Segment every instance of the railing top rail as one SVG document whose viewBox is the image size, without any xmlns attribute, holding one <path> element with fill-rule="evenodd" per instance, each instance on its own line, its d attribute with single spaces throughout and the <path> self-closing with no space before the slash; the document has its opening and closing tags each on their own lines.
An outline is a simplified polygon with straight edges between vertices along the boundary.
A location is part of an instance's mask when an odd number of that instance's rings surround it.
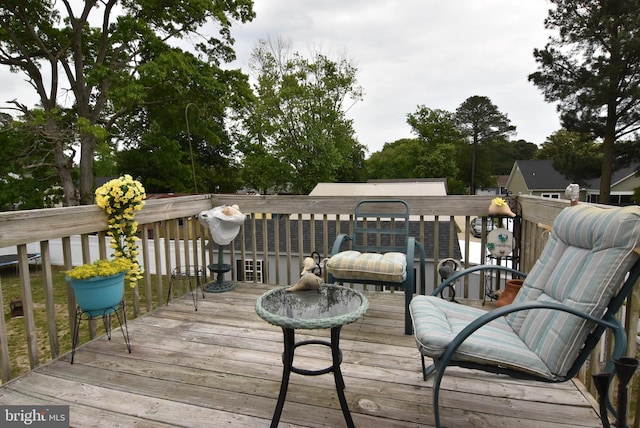
<svg viewBox="0 0 640 428">
<path fill-rule="evenodd" d="M 99 232 L 107 229 L 107 220 L 103 211 L 95 205 L 4 212 L 0 213 L 0 248 L 80 234 Z M 136 214 L 137 221 L 141 224 L 195 215 L 212 207 L 212 195 L 195 195 L 171 198 L 153 199 L 147 200 L 141 212 Z"/>
<path fill-rule="evenodd" d="M 228 194 L 205 194 L 148 200 L 141 212 L 137 214 L 137 220 L 142 224 L 195 215 L 202 211 L 223 204 L 237 204 L 244 213 L 259 213 L 317 215 L 352 215 L 356 201 L 353 196 L 337 196 L 315 197 L 300 195 L 269 195 L 263 196 Z M 106 215 L 95 205 L 6 212 L 0 213 L 0 248 L 80 234 L 92 233 L 107 230 Z M 453 195 L 449 196 L 410 196 L 401 198 L 408 203 L 411 216 L 487 216 L 490 202 L 495 195 L 480 195 L 474 196 Z M 536 223 L 550 224 L 561 209 L 567 206 L 569 202 L 537 197 L 517 196 L 521 202 L 523 215 L 526 220 Z M 356 198 L 357 200 L 380 199 L 381 196 Z"/>
</svg>

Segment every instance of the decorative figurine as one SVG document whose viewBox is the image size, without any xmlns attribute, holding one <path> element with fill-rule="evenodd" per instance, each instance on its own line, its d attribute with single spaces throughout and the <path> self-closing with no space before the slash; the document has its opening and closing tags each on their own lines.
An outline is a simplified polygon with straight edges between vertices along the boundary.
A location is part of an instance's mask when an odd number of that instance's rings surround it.
<svg viewBox="0 0 640 428">
<path fill-rule="evenodd" d="M 499 197 L 495 197 L 497 198 L 492 199 L 491 203 L 489 207 L 489 214 L 495 216 L 502 216 L 515 217 L 516 215 L 511 209 L 507 203 L 504 198 Z"/>
<path fill-rule="evenodd" d="M 288 292 L 298 291 L 305 290 L 310 290 L 319 289 L 322 282 L 322 278 L 312 273 L 307 272 L 303 274 L 297 283 L 290 287 L 285 290 Z"/>
<path fill-rule="evenodd" d="M 579 198 L 579 185 L 577 184 L 569 184 L 565 190 L 565 194 L 568 198 L 570 201 L 570 205 L 573 206 L 578 204 Z"/>
</svg>

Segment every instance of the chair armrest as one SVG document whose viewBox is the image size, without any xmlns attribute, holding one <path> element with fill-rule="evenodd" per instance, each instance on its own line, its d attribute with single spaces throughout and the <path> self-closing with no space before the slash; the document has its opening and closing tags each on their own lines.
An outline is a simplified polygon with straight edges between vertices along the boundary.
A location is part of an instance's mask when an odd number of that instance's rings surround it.
<svg viewBox="0 0 640 428">
<path fill-rule="evenodd" d="M 407 256 L 407 269 L 412 268 L 415 257 L 415 248 L 418 248 L 420 259 L 419 267 L 420 275 L 420 281 L 416 294 L 420 294 L 424 295 L 426 291 L 426 279 L 425 270 L 426 256 L 425 251 L 423 245 L 414 238 L 410 236 L 407 241 L 407 248 L 406 252 Z"/>
<path fill-rule="evenodd" d="M 343 244 L 352 240 L 352 236 L 345 234 L 339 234 L 334 242 L 331 252 L 329 257 L 333 256 L 340 252 Z"/>
<path fill-rule="evenodd" d="M 437 288 L 430 294 L 433 296 L 437 296 L 447 287 L 461 277 L 465 276 L 469 274 L 477 271 L 490 270 L 495 270 L 507 272 L 520 277 L 526 277 L 526 274 L 514 269 L 505 266 L 497 265 L 476 265 L 456 273 L 439 284 Z"/>
</svg>

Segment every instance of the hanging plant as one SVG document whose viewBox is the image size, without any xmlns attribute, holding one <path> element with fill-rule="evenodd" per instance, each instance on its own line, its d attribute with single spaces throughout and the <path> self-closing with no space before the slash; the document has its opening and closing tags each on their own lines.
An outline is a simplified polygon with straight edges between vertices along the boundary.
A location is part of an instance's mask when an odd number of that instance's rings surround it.
<svg viewBox="0 0 640 428">
<path fill-rule="evenodd" d="M 108 223 L 108 233 L 111 239 L 111 247 L 114 251 L 114 258 L 124 258 L 130 262 L 130 267 L 127 273 L 126 277 L 131 287 L 135 287 L 144 272 L 138 262 L 137 231 L 138 223 L 135 219 L 136 212 L 142 209 L 146 195 L 145 190 L 141 183 L 129 175 L 125 175 L 106 183 L 95 191 L 96 199 L 96 204 L 106 212 Z"/>
</svg>

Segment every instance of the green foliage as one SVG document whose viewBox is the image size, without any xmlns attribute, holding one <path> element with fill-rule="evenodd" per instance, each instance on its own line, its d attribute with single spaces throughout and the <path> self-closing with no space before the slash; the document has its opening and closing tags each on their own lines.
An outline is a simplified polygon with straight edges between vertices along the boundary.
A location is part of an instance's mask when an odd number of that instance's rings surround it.
<svg viewBox="0 0 640 428">
<path fill-rule="evenodd" d="M 417 139 L 402 139 L 390 143 L 386 143 L 381 151 L 373 153 L 366 161 L 366 165 L 369 177 L 373 179 L 391 179 L 414 178 L 421 178 L 415 174 L 419 163 L 416 154 L 420 151 L 423 144 L 421 140 Z"/>
<path fill-rule="evenodd" d="M 640 17 L 640 0 L 551 0 L 555 7 L 551 8 L 545 23 L 546 28 L 556 30 L 544 49 L 534 49 L 534 57 L 540 67 L 528 77 L 543 93 L 547 100 L 557 102 L 564 128 L 570 131 L 587 133 L 603 140 L 600 199 L 604 203 L 608 202 L 615 151 L 615 141 L 640 130 L 640 86 L 636 83 L 640 72 L 640 34 L 637 30 Z"/>
<path fill-rule="evenodd" d="M 458 172 L 456 161 L 456 146 L 461 144 L 460 134 L 455 127 L 452 114 L 443 110 L 437 110 L 429 109 L 424 106 L 419 106 L 417 112 L 407 115 L 407 123 L 411 126 L 414 133 L 419 137 L 415 139 L 403 139 L 390 143 L 385 144 L 382 151 L 373 154 L 367 161 L 367 168 L 370 178 L 383 179 L 414 178 L 432 178 L 455 177 Z"/>
<path fill-rule="evenodd" d="M 494 175 L 509 175 L 513 167 L 515 161 L 520 160 L 528 160 L 533 158 L 538 150 L 538 145 L 521 139 L 516 141 L 512 141 L 500 140 L 493 142 L 487 144 L 488 150 L 490 154 L 491 172 Z"/>
<path fill-rule="evenodd" d="M 127 151 L 133 152 L 118 157 L 125 162 L 120 165 L 121 173 L 127 173 L 140 177 L 151 192 L 214 192 L 223 188 L 234 192 L 240 185 L 237 179 L 238 173 L 232 166 L 233 154 L 231 138 L 225 125 L 230 120 L 229 115 L 236 114 L 253 100 L 247 77 L 236 70 L 224 70 L 201 62 L 191 54 L 177 50 L 163 52 L 160 58 L 142 69 L 139 81 L 145 86 L 154 86 L 154 90 L 141 97 L 141 101 L 145 106 L 139 115 L 124 118 L 117 122 Z M 161 159 L 138 162 L 137 158 L 153 154 Z M 157 143 L 168 151 L 162 154 L 154 147 Z M 163 169 L 156 169 L 159 164 L 165 165 Z M 195 171 L 196 178 L 194 183 L 192 167 Z M 163 100 L 157 103 L 153 100 Z M 191 158 L 193 152 L 193 164 Z"/>
<path fill-rule="evenodd" d="M 549 159 L 553 161 L 554 168 L 575 183 L 584 184 L 588 180 L 597 177 L 600 172 L 602 160 L 602 144 L 596 142 L 587 134 L 583 134 L 564 130 L 560 130 L 548 137 L 534 157 L 537 159 Z"/>
<path fill-rule="evenodd" d="M 146 191 L 150 193 L 163 193 L 167 192 L 182 193 L 192 186 L 193 182 L 191 170 L 191 164 L 188 154 L 182 151 L 179 142 L 158 134 L 151 133 L 143 135 L 141 144 L 137 147 L 122 151 L 116 155 L 117 163 L 120 170 L 140 179 L 144 184 Z"/>
<path fill-rule="evenodd" d="M 455 116 L 458 129 L 471 145 L 471 153 L 460 153 L 461 170 L 469 171 L 470 194 L 475 194 L 476 188 L 487 184 L 486 177 L 491 176 L 490 169 L 490 157 L 492 153 L 483 146 L 501 141 L 508 141 L 508 136 L 514 132 L 516 128 L 510 124 L 508 117 L 499 111 L 489 98 L 484 96 L 472 96 L 465 100 L 456 111 Z M 468 159 L 472 160 L 470 168 L 465 165 Z"/>
<path fill-rule="evenodd" d="M 246 186 L 266 192 L 289 192 L 305 194 L 312 190 L 318 182 L 332 182 L 346 178 L 358 178 L 364 164 L 364 147 L 355 140 L 352 121 L 346 118 L 347 103 L 354 103 L 362 98 L 362 90 L 357 84 L 355 76 L 357 70 L 346 60 L 335 61 L 317 52 L 310 60 L 297 53 L 291 54 L 287 45 L 280 41 L 276 44 L 262 40 L 252 52 L 250 65 L 257 78 L 255 103 L 248 108 L 243 119 L 244 137 L 238 140 L 238 149 L 243 155 L 242 162 L 244 166 L 243 176 Z"/>
<path fill-rule="evenodd" d="M 407 115 L 407 122 L 418 137 L 414 139 L 402 139 L 385 145 L 381 151 L 373 154 L 367 161 L 367 168 L 370 178 L 380 179 L 415 178 L 446 178 L 448 194 L 466 194 L 472 184 L 483 187 L 492 187 L 496 185 L 495 176 L 509 174 L 515 160 L 522 159 L 530 159 L 537 149 L 537 145 L 521 140 L 510 142 L 506 138 L 515 128 L 509 124 L 507 117 L 498 111 L 488 98 L 475 96 L 468 99 L 461 105 L 456 114 L 447 111 L 419 106 L 416 112 Z"/>
<path fill-rule="evenodd" d="M 115 146 L 123 139 L 139 143 L 144 125 L 160 124 L 166 126 L 150 110 L 183 110 L 190 101 L 207 100 L 210 105 L 205 109 L 209 120 L 219 128 L 211 133 L 222 134 L 227 107 L 237 107 L 239 92 L 249 92 L 237 86 L 246 85 L 246 80 L 236 71 L 220 71 L 219 65 L 234 59 L 230 29 L 232 24 L 250 21 L 254 16 L 252 0 L 219 1 L 209 0 L 188 1 L 170 0 L 162 2 L 161 8 L 154 0 L 98 2 L 82 2 L 36 0 L 27 2 L 3 1 L 0 5 L 0 64 L 22 73 L 37 91 L 41 108 L 44 112 L 46 132 L 41 134 L 43 143 L 53 147 L 55 166 L 68 199 L 77 192 L 71 176 L 73 153 L 67 152 L 76 141 L 80 142 L 79 194 L 83 203 L 93 203 L 93 164 L 96 146 L 110 135 L 109 143 Z M 59 109 L 60 90 L 67 85 L 72 89 L 68 93 L 70 108 L 62 115 L 49 114 Z M 188 54 L 181 49 L 173 48 L 180 39 L 190 40 L 191 35 L 200 41 L 190 47 L 196 54 Z M 168 113 L 169 136 L 173 134 L 180 115 Z M 29 122 L 34 112 L 16 100 L 15 105 Z M 202 28 L 218 28 L 217 34 L 209 37 Z M 136 121 L 141 125 L 137 130 L 129 125 Z M 203 140 L 214 141 L 207 135 L 202 135 Z"/>
<path fill-rule="evenodd" d="M 9 115 L 1 115 L 0 126 L 0 171 L 0 211 L 42 208 L 63 202 L 59 192 L 59 182 L 54 166 L 53 154 L 43 143 L 33 128 L 17 121 L 13 121 Z"/>
</svg>

